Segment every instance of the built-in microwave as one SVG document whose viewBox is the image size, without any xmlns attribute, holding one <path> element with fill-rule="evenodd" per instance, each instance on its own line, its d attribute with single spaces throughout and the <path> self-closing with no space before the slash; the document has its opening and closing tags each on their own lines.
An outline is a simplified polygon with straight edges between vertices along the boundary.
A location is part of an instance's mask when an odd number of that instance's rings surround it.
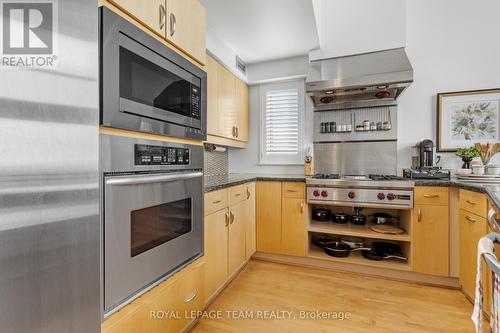
<svg viewBox="0 0 500 333">
<path fill-rule="evenodd" d="M 201 140 L 206 140 L 206 73 L 201 69 L 165 45 L 105 7 L 100 7 L 100 95 L 101 125 L 112 127 Z"/>
</svg>

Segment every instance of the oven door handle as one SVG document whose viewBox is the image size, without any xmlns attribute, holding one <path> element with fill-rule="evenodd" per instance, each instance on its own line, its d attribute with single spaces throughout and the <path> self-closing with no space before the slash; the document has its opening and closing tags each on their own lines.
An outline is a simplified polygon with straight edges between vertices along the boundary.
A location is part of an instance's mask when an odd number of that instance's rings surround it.
<svg viewBox="0 0 500 333">
<path fill-rule="evenodd" d="M 188 173 L 180 173 L 156 175 L 148 175 L 129 177 L 116 177 L 110 178 L 106 180 L 106 184 L 109 185 L 124 186 L 129 185 L 144 184 L 164 182 L 180 181 L 194 178 L 198 178 L 203 176 L 203 172 L 190 172 Z"/>
</svg>

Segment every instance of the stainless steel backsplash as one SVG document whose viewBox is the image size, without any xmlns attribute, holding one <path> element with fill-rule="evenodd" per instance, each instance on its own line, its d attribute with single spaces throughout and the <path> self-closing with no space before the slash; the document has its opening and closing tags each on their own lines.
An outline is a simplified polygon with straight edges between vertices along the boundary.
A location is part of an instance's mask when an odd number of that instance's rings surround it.
<svg viewBox="0 0 500 333">
<path fill-rule="evenodd" d="M 397 141 L 379 142 L 354 142 L 332 143 L 314 143 L 314 163 L 315 173 L 352 174 L 380 174 L 397 175 Z"/>
</svg>

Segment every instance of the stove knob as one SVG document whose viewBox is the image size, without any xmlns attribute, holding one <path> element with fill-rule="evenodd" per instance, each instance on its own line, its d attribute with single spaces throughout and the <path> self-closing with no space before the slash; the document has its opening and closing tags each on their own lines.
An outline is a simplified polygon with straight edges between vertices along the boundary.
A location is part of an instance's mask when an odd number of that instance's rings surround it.
<svg viewBox="0 0 500 333">
<path fill-rule="evenodd" d="M 352 191 L 348 193 L 348 197 L 351 199 L 354 199 L 355 197 L 355 192 L 352 192 Z"/>
<path fill-rule="evenodd" d="M 388 195 L 387 193 L 387 199 L 390 201 L 394 200 L 396 197 L 393 193 L 389 193 Z"/>
<path fill-rule="evenodd" d="M 320 195 L 319 191 L 318 190 L 314 190 L 313 193 L 314 196 L 317 197 Z"/>
<path fill-rule="evenodd" d="M 322 197 L 327 197 L 328 196 L 328 192 L 326 191 L 322 191 L 321 194 Z"/>
<path fill-rule="evenodd" d="M 385 198 L 385 194 L 381 192 L 377 194 L 377 198 L 380 200 L 384 200 Z"/>
</svg>

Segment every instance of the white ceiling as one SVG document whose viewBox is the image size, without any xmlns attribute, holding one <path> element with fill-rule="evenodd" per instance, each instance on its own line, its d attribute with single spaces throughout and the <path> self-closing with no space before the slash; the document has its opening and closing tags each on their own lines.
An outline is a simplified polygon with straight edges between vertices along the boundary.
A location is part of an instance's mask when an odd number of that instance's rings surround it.
<svg viewBox="0 0 500 333">
<path fill-rule="evenodd" d="M 207 27 L 210 32 L 215 34 L 226 43 L 247 63 L 252 63 L 295 56 L 308 54 L 309 50 L 319 47 L 319 43 L 314 14 L 311 0 L 201 0 L 207 10 Z"/>
</svg>

